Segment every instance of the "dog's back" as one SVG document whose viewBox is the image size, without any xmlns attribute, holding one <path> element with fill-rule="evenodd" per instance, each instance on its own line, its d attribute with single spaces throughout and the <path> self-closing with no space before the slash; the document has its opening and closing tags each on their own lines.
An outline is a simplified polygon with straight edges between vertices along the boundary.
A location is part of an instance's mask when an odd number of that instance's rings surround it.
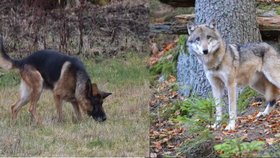
<svg viewBox="0 0 280 158">
<path fill-rule="evenodd" d="M 44 84 L 45 88 L 53 88 L 55 83 L 57 82 L 60 76 L 63 64 L 66 62 L 70 62 L 70 66 L 69 71 L 70 69 L 74 76 L 78 70 L 79 71 L 85 74 L 86 74 L 84 66 L 82 62 L 77 58 L 68 56 L 53 50 L 40 50 L 23 59 L 19 61 L 17 61 L 17 67 L 22 67 L 25 65 L 30 65 L 34 67 L 35 69 L 39 71 L 44 80 Z"/>
</svg>

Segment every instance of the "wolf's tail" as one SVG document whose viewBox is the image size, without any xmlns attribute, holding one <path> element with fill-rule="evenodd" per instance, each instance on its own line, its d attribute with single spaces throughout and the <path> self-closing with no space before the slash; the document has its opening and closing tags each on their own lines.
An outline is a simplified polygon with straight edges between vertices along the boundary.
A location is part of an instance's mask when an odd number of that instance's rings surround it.
<svg viewBox="0 0 280 158">
<path fill-rule="evenodd" d="M 1 51 L 0 60 L 0 68 L 7 70 L 14 69 L 12 68 L 17 68 L 19 65 L 19 61 L 11 59 L 10 56 L 8 56 L 5 50 L 3 43 L 3 38 L 4 37 L 0 36 L 0 53 Z"/>
</svg>

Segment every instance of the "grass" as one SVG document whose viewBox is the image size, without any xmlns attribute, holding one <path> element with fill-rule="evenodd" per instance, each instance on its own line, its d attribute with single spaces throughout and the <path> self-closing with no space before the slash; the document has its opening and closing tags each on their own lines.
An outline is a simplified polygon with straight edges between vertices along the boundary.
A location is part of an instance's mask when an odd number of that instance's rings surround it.
<svg viewBox="0 0 280 158">
<path fill-rule="evenodd" d="M 19 84 L 19 79 L 16 71 L 8 72 L 2 72 L 0 76 L 0 129 L 0 155 L 3 156 L 148 156 L 149 148 L 149 133 L 148 101 L 150 97 L 150 92 L 148 80 L 149 72 L 146 68 L 145 58 L 137 55 L 129 55 L 123 58 L 107 59 L 97 63 L 90 59 L 84 60 L 88 71 L 94 82 L 98 83 L 100 89 L 114 93 L 105 100 L 104 106 L 107 116 L 107 121 L 103 123 L 98 123 L 85 115 L 83 120 L 79 123 L 74 123 L 74 113 L 70 104 L 64 102 L 63 111 L 66 120 L 62 123 L 57 122 L 57 117 L 51 91 L 45 91 L 40 98 L 38 108 L 38 112 L 43 119 L 43 125 L 37 125 L 31 121 L 30 115 L 28 111 L 28 106 L 24 106 L 19 113 L 16 123 L 11 120 L 10 107 L 17 99 Z"/>
</svg>

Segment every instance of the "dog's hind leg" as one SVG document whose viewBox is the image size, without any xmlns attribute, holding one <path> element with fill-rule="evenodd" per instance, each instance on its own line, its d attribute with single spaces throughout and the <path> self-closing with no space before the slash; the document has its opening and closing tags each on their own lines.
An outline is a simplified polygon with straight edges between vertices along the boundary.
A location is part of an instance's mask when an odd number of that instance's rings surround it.
<svg viewBox="0 0 280 158">
<path fill-rule="evenodd" d="M 30 96 L 30 87 L 27 87 L 29 86 L 25 83 L 26 82 L 22 80 L 21 82 L 20 89 L 20 99 L 11 107 L 12 115 L 12 119 L 16 119 L 17 115 L 17 114 L 21 108 L 21 107 L 25 105 L 29 102 Z"/>
<path fill-rule="evenodd" d="M 35 119 L 38 124 L 40 124 L 42 120 L 41 119 L 38 115 L 36 111 L 36 109 L 37 103 L 41 95 L 41 94 L 43 87 L 43 79 L 40 73 L 36 69 L 29 65 L 25 65 L 21 73 L 22 78 L 28 86 L 29 88 L 30 86 L 30 103 L 29 112 L 31 113 L 32 119 Z"/>
</svg>

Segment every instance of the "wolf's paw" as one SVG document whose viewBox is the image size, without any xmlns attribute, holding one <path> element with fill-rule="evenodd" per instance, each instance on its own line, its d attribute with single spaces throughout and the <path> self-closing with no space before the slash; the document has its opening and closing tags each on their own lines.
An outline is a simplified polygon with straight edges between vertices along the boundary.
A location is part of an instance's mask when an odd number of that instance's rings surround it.
<svg viewBox="0 0 280 158">
<path fill-rule="evenodd" d="M 207 128 L 214 129 L 215 130 L 219 128 L 220 128 L 220 126 L 216 124 L 212 124 L 214 125 L 207 125 Z"/>
<path fill-rule="evenodd" d="M 267 116 L 265 115 L 269 115 L 267 113 L 263 112 L 259 112 L 256 117 L 257 118 L 261 118 Z"/>
<path fill-rule="evenodd" d="M 215 129 L 216 129 L 220 128 L 220 124 L 216 122 L 214 124 L 209 127 Z"/>
<path fill-rule="evenodd" d="M 230 130 L 235 130 L 235 123 L 231 123 L 231 122 L 226 126 L 225 130 L 229 131 Z"/>
</svg>

